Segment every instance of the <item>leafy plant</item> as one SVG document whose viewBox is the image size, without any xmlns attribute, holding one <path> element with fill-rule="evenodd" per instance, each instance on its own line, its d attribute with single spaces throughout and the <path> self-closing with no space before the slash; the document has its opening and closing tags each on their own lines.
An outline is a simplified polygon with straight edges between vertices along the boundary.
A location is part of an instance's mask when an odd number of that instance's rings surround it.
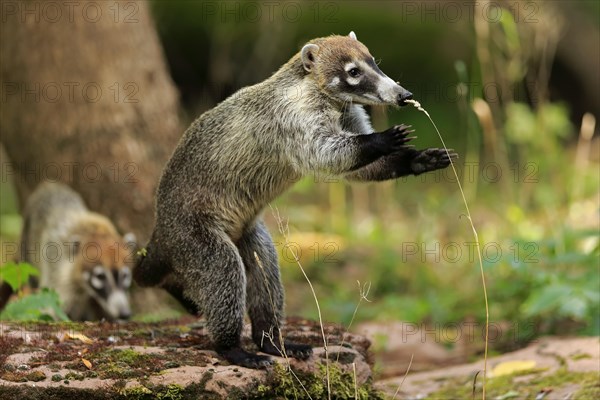
<svg viewBox="0 0 600 400">
<path fill-rule="evenodd" d="M 8 304 L 0 315 L 0 319 L 4 320 L 27 321 L 37 320 L 42 321 L 68 321 L 69 319 L 60 306 L 60 301 L 57 293 L 53 290 L 43 288 L 40 292 L 28 295 L 21 298 Z"/>
<path fill-rule="evenodd" d="M 0 267 L 0 276 L 1 280 L 9 284 L 14 292 L 18 291 L 19 289 L 27 283 L 30 277 L 36 276 L 40 275 L 38 269 L 28 263 L 18 263 L 10 262 Z"/>
<path fill-rule="evenodd" d="M 53 290 L 45 288 L 38 292 L 21 297 L 13 302 L 10 302 L 0 314 L 0 319 L 4 320 L 27 321 L 37 320 L 44 321 L 68 321 L 69 319 L 60 306 L 60 300 L 58 294 Z M 33 266 L 27 263 L 18 263 L 10 262 L 0 268 L 0 275 L 3 281 L 10 285 L 13 291 L 17 292 L 28 282 L 30 277 L 34 277 L 39 275 L 39 271 Z"/>
</svg>

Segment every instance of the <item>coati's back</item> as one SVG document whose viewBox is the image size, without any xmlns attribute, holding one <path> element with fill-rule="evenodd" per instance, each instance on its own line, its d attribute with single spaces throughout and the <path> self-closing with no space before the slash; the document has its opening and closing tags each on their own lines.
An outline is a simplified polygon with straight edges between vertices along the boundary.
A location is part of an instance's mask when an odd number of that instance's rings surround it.
<svg viewBox="0 0 600 400">
<path fill-rule="evenodd" d="M 44 182 L 32 193 L 27 202 L 24 212 L 24 222 L 21 240 L 21 260 L 36 265 L 43 261 L 40 252 L 35 250 L 37 246 L 41 251 L 42 243 L 47 244 L 47 239 L 60 239 L 60 231 L 65 231 L 64 223 L 73 220 L 68 216 L 78 213 L 86 213 L 87 209 L 80 196 L 70 188 L 61 184 Z"/>
<path fill-rule="evenodd" d="M 110 220 L 99 214 L 89 211 L 80 196 L 70 188 L 62 184 L 45 182 L 29 197 L 25 210 L 20 252 L 22 260 L 38 267 L 40 272 L 39 286 L 56 290 L 62 302 L 64 310 L 72 319 L 81 320 L 106 318 L 111 319 L 128 318 L 131 314 L 127 292 L 131 282 L 131 269 L 133 260 L 133 249 L 118 233 Z"/>
</svg>

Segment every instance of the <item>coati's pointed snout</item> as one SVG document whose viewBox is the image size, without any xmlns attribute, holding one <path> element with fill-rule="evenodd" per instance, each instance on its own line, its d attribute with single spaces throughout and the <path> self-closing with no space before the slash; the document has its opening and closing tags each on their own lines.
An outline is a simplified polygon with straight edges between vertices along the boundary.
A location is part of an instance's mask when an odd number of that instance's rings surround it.
<svg viewBox="0 0 600 400">
<path fill-rule="evenodd" d="M 402 90 L 398 95 L 397 99 L 398 103 L 398 105 L 402 107 L 407 105 L 406 100 L 410 100 L 413 99 L 413 94 L 409 91 L 403 88 L 401 88 Z"/>
</svg>

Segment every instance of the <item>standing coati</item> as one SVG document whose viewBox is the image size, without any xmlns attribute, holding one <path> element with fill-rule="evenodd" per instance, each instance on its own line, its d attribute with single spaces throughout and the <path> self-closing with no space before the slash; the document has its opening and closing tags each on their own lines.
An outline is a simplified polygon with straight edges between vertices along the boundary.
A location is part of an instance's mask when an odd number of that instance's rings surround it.
<svg viewBox="0 0 600 400">
<path fill-rule="evenodd" d="M 278 339 L 282 321 L 284 297 L 279 272 L 277 254 L 270 236 L 261 218 L 263 208 L 305 175 L 317 171 L 340 175 L 350 180 L 378 181 L 445 168 L 457 154 L 440 149 L 417 150 L 406 143 L 413 139 L 407 126 L 395 126 L 381 133 L 374 133 L 363 105 L 401 105 L 413 95 L 388 77 L 380 70 L 366 47 L 351 32 L 349 36 L 333 36 L 312 40 L 267 80 L 239 91 L 199 117 L 187 130 L 163 172 L 156 198 L 156 224 L 151 238 L 134 271 L 134 278 L 140 285 L 157 285 L 166 289 L 190 311 L 205 314 L 208 328 L 218 353 L 234 364 L 249 367 L 262 367 L 271 364 L 271 358 L 246 352 L 239 344 L 246 307 L 252 324 L 252 338 L 262 352 L 305 359 L 313 350 L 308 346 L 284 342 L 282 350 Z"/>
<path fill-rule="evenodd" d="M 24 213 L 24 225 L 21 238 L 20 259 L 39 268 L 39 286 L 54 289 L 58 293 L 63 309 L 72 320 L 94 320 L 104 318 L 112 320 L 129 318 L 131 314 L 129 301 L 127 293 L 132 281 L 131 272 L 133 265 L 135 252 L 133 238 L 122 238 L 117 232 L 110 220 L 103 216 L 89 211 L 78 194 L 63 184 L 46 182 L 41 184 L 28 199 Z"/>
</svg>

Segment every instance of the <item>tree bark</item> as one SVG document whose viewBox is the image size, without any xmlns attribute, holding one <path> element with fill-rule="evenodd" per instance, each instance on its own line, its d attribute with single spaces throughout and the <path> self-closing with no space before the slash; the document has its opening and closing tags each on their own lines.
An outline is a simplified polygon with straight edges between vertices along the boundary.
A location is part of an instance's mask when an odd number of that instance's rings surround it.
<svg viewBox="0 0 600 400">
<path fill-rule="evenodd" d="M 43 180 L 59 180 L 67 183 L 81 194 L 89 208 L 110 217 L 121 231 L 133 231 L 142 243 L 147 239 L 153 225 L 154 209 L 154 193 L 162 170 L 181 134 L 178 113 L 179 101 L 177 92 L 169 75 L 147 1 L 101 1 L 55 2 L 3 1 L 0 55 L 0 82 L 2 90 L 0 121 L 0 140 L 5 147 L 11 162 L 2 166 L 2 179 L 12 178 L 16 186 L 21 208 L 34 188 Z"/>
</svg>

